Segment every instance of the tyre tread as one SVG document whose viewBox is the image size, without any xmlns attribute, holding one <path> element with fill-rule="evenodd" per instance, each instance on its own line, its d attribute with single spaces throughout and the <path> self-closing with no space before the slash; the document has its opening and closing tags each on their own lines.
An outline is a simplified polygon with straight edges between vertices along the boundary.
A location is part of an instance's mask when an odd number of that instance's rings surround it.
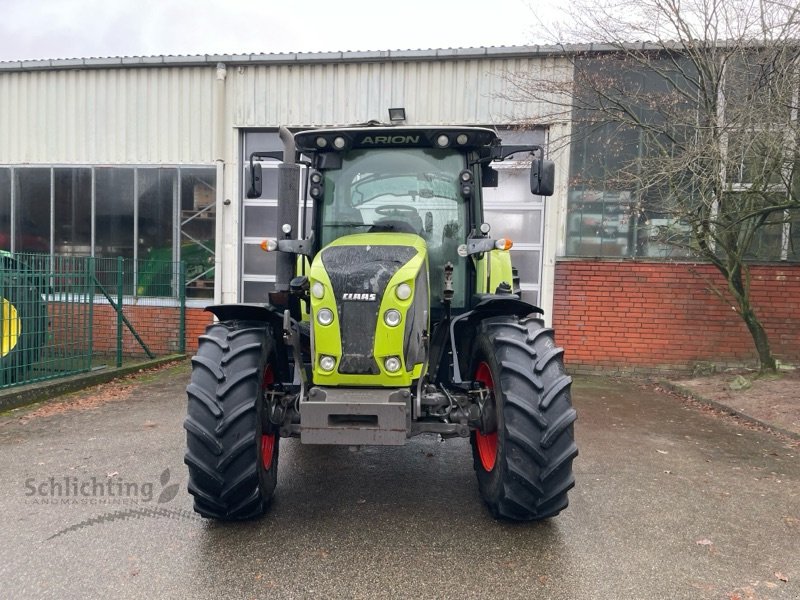
<svg viewBox="0 0 800 600">
<path fill-rule="evenodd" d="M 262 490 L 259 475 L 259 458 L 256 435 L 257 402 L 260 388 L 259 365 L 270 339 L 264 324 L 245 321 L 227 321 L 210 325 L 199 339 L 198 350 L 192 361 L 192 377 L 187 389 L 188 409 L 184 424 L 187 434 L 187 448 L 184 461 L 189 468 L 188 492 L 194 497 L 194 510 L 204 517 L 225 520 L 251 519 L 265 513 L 272 493 L 270 488 L 267 498 Z"/>
<path fill-rule="evenodd" d="M 538 318 L 528 318 L 521 320 L 511 316 L 497 318 L 480 326 L 479 334 L 485 340 L 477 345 L 473 361 L 486 360 L 485 355 L 491 347 L 499 373 L 493 373 L 496 391 L 499 380 L 502 397 L 503 428 L 502 451 L 498 456 L 498 463 L 491 472 L 483 471 L 474 442 L 473 453 L 481 493 L 493 516 L 514 520 L 539 520 L 555 516 L 568 505 L 567 493 L 574 485 L 572 462 L 578 453 L 573 431 L 577 413 L 572 407 L 570 393 L 572 380 L 563 369 L 563 348 L 555 346 L 554 332 Z"/>
</svg>

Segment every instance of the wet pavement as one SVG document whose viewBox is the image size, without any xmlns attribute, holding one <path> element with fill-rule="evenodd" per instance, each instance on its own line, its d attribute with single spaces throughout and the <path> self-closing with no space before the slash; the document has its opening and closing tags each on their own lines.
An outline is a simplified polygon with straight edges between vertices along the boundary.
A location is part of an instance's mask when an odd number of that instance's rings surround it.
<svg viewBox="0 0 800 600">
<path fill-rule="evenodd" d="M 800 449 L 797 444 L 699 411 L 676 398 L 624 382 L 579 377 L 572 393 L 580 416 L 575 430 L 581 453 L 574 465 L 577 479 L 568 510 L 549 522 L 516 524 L 493 521 L 479 500 L 468 442 L 419 437 L 402 447 L 359 449 L 301 446 L 297 440 L 284 440 L 280 448 L 279 483 L 272 509 L 262 520 L 238 524 L 211 523 L 192 515 L 183 462 L 186 365 L 161 372 L 101 404 L 34 417 L 28 409 L 0 416 L 0 598 L 260 598 L 517 598 L 592 599 L 601 598 L 800 599 Z"/>
</svg>

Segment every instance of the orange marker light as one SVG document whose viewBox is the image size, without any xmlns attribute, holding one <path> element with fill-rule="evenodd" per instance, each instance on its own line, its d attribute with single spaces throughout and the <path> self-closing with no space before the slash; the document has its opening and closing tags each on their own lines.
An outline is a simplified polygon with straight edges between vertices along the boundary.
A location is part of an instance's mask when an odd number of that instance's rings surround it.
<svg viewBox="0 0 800 600">
<path fill-rule="evenodd" d="M 260 244 L 261 249 L 266 252 L 275 251 L 277 248 L 277 241 L 274 239 L 264 239 Z"/>
<path fill-rule="evenodd" d="M 513 245 L 512 239 L 500 238 L 495 243 L 495 248 L 501 250 L 506 250 L 506 251 L 511 249 Z"/>
</svg>

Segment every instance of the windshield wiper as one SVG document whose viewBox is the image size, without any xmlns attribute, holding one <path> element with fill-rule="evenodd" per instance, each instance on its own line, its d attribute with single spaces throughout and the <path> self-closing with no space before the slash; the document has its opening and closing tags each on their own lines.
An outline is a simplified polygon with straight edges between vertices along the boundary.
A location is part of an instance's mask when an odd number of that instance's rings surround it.
<svg viewBox="0 0 800 600">
<path fill-rule="evenodd" d="M 362 222 L 353 222 L 343 221 L 341 222 L 325 223 L 323 227 L 360 227 L 371 226 Z"/>
</svg>

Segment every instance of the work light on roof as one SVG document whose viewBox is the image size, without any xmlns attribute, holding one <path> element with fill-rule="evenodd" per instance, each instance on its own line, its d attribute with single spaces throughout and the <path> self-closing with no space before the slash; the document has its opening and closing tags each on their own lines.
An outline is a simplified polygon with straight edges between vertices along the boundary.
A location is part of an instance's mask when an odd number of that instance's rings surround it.
<svg viewBox="0 0 800 600">
<path fill-rule="evenodd" d="M 388 108 L 390 121 L 394 123 L 397 122 L 404 122 L 406 119 L 406 115 L 405 108 Z"/>
</svg>

